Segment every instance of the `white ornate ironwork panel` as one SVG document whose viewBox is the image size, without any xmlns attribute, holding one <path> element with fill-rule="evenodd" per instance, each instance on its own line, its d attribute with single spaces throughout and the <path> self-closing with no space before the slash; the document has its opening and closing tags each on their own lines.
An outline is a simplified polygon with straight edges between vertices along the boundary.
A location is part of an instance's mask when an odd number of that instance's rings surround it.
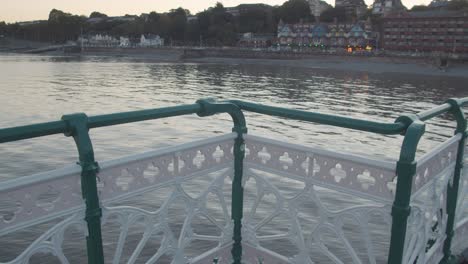
<svg viewBox="0 0 468 264">
<path fill-rule="evenodd" d="M 403 263 L 438 263 L 443 256 L 442 249 L 446 236 L 447 212 L 446 208 L 447 198 L 447 188 L 449 181 L 453 180 L 454 170 L 454 166 L 450 165 L 448 168 L 444 168 L 441 173 L 439 172 L 437 176 L 429 181 L 424 188 L 415 195 L 411 203 L 411 213 L 408 222 L 407 235 L 406 239 L 404 259 Z"/>
<path fill-rule="evenodd" d="M 468 221 L 468 146 L 466 149 L 465 147 L 464 160 L 464 166 L 461 173 L 460 178 L 458 196 L 456 214 L 456 223 L 459 223 L 463 221 Z"/>
<path fill-rule="evenodd" d="M 444 245 L 443 241 L 440 241 L 432 246 L 428 251 L 427 254 L 429 256 L 424 263 L 427 264 L 436 264 L 440 263 L 440 262 L 444 256 L 443 249 Z"/>
<path fill-rule="evenodd" d="M 253 248 L 262 252 L 257 258 L 252 254 L 249 259 L 253 263 L 264 258 L 266 263 L 293 263 L 297 264 L 320 263 L 361 263 L 367 260 L 371 263 L 376 263 L 377 257 L 388 253 L 388 245 L 378 251 L 374 247 L 374 242 L 389 234 L 391 221 L 390 206 L 376 202 L 354 197 L 354 204 L 341 209 L 329 208 L 330 203 L 324 203 L 321 196 L 331 190 L 315 186 L 311 178 L 295 179 L 289 178 L 283 174 L 274 175 L 268 171 L 264 171 L 257 167 L 244 169 L 246 196 L 252 200 L 250 209 L 245 213 L 243 225 L 243 240 Z M 385 231 L 377 236 L 372 233 L 372 224 L 370 218 L 379 217 L 378 225 Z M 357 238 L 362 242 L 357 245 L 350 241 L 349 235 L 353 239 Z M 279 251 L 286 250 L 294 254 L 285 255 Z M 315 252 L 320 252 L 322 258 L 317 260 Z M 365 205 L 354 205 L 363 202 Z M 336 250 L 338 245 L 342 251 Z M 332 232 L 332 239 L 328 236 Z M 318 188 L 322 190 L 319 195 Z M 271 249 L 272 244 L 276 249 Z M 312 210 L 316 214 L 311 214 Z M 279 182 L 278 177 L 282 178 Z"/>
<path fill-rule="evenodd" d="M 456 211 L 455 225 L 454 232 L 454 236 L 452 244 L 452 250 L 457 253 L 460 253 L 468 248 L 468 184 L 468 147 L 465 147 L 464 160 L 464 166 L 461 173 L 460 178 Z"/>
<path fill-rule="evenodd" d="M 98 185 L 103 211 L 103 237 L 118 234 L 116 240 L 104 241 L 104 247 L 115 244 L 114 254 L 105 258 L 117 264 L 125 256 L 127 263 L 136 263 L 147 245 L 154 246 L 154 235 L 161 239 L 145 263 L 186 263 L 192 261 L 199 264 L 202 259 L 192 257 L 226 247 L 232 240 L 232 225 L 230 215 L 230 198 L 226 201 L 225 186 L 230 186 L 233 175 L 233 161 L 232 146 L 236 133 L 226 135 L 101 163 Z M 60 217 L 68 217 L 34 241 L 10 263 L 28 263 L 30 257 L 37 253 L 49 253 L 54 256 L 62 263 L 70 263 L 62 250 L 65 229 L 70 225 L 83 224 L 84 214 L 84 202 L 81 195 L 80 173 L 81 169 L 78 165 L 67 168 L 23 178 L 19 180 L 6 182 L 0 188 L 0 199 L 2 206 L 0 213 L 0 236 L 51 220 L 56 221 Z M 170 193 L 162 205 L 156 209 L 139 208 L 138 197 L 154 191 L 158 192 L 161 188 L 170 188 Z M 177 230 L 181 234 L 176 234 L 172 225 L 175 220 L 173 215 L 168 214 L 175 201 L 183 201 L 183 209 L 177 217 L 181 220 L 181 230 Z M 134 248 L 128 252 L 126 238 L 132 234 L 132 227 L 144 223 L 141 239 L 132 241 Z M 200 242 L 215 243 L 210 249 L 200 249 L 196 252 L 189 247 Z M 201 233 L 195 229 L 200 227 L 192 222 L 201 218 L 205 220 L 203 226 L 213 233 Z M 218 219 L 212 215 L 209 196 L 217 199 Z M 199 194 L 195 196 L 184 186 L 200 179 L 192 189 L 197 190 Z M 118 227 L 118 232 L 106 233 L 108 225 Z M 130 199 L 134 204 L 125 203 Z M 123 203 L 130 206 L 119 205 Z M 192 255 L 187 254 L 191 250 Z"/>
<path fill-rule="evenodd" d="M 173 180 L 182 181 L 184 177 L 209 170 L 214 171 L 228 166 L 232 166 L 233 156 L 232 152 L 233 140 L 237 134 L 230 134 L 201 141 L 182 145 L 177 147 L 154 151 L 102 164 L 102 168 L 98 175 L 101 184 L 100 193 L 100 198 L 106 202 L 113 200 L 135 195 L 153 188 Z"/>
<path fill-rule="evenodd" d="M 51 228 L 44 231 L 42 235 L 26 248 L 21 254 L 11 261 L 5 262 L 0 262 L 3 264 L 28 264 L 33 256 L 39 253 L 52 255 L 57 260 L 61 263 L 67 264 L 71 262 L 65 254 L 63 248 L 64 239 L 66 239 L 65 234 L 66 230 L 71 227 L 79 228 L 84 234 L 86 231 L 86 224 L 84 221 L 84 210 L 79 210 L 65 219 L 56 224 Z"/>
<path fill-rule="evenodd" d="M 112 259 L 112 263 L 121 263 L 123 256 L 127 256 L 126 263 L 142 262 L 141 257 L 146 254 L 145 263 L 187 263 L 193 261 L 199 264 L 201 260 L 187 254 L 187 248 L 196 243 L 211 242 L 216 244 L 211 248 L 198 252 L 197 255 L 205 255 L 224 247 L 231 242 L 232 232 L 232 226 L 223 188 L 233 175 L 233 162 L 232 147 L 236 133 L 221 136 L 164 150 L 156 151 L 120 160 L 102 165 L 102 169 L 98 175 L 101 183 L 100 194 L 104 202 L 103 232 L 107 225 L 116 225 L 120 227 L 112 233 L 119 233 L 113 255 L 105 257 Z M 155 194 L 152 198 L 155 200 L 164 199 L 158 209 L 143 209 L 131 202 L 124 202 L 125 206 L 114 206 L 115 203 L 122 204 L 123 199 L 131 199 L 151 192 Z M 221 222 L 210 213 L 208 195 L 213 195 L 218 201 L 217 205 L 222 218 Z M 131 232 L 138 224 L 142 224 L 141 239 L 131 241 L 132 246 L 128 245 Z M 203 233 L 198 232 L 194 221 L 201 218 L 206 221 L 204 228 L 213 232 Z M 192 181 L 196 181 L 201 179 L 205 180 L 196 183 L 197 196 L 192 195 L 185 185 Z M 172 215 L 168 212 L 179 202 L 180 209 L 176 215 Z M 168 196 L 164 198 L 160 192 L 162 188 L 169 189 Z M 148 245 L 153 249 L 150 253 L 143 251 Z M 173 225 L 178 221 L 180 226 L 175 230 Z"/>
<path fill-rule="evenodd" d="M 197 255 L 207 254 L 213 250 L 221 248 L 231 243 L 232 228 L 228 206 L 224 198 L 223 187 L 228 179 L 233 175 L 232 168 L 227 168 L 214 173 L 214 180 L 207 186 L 197 186 L 201 194 L 195 197 L 190 196 L 183 186 L 184 182 L 172 181 L 168 187 L 172 190 L 168 196 L 157 210 L 146 210 L 133 205 L 129 206 L 106 206 L 103 210 L 104 215 L 103 222 L 104 229 L 107 224 L 118 224 L 119 232 L 112 263 L 121 263 L 125 246 L 130 246 L 126 243 L 131 229 L 142 223 L 141 239 L 133 242 L 132 250 L 125 252 L 129 257 L 126 263 L 136 263 L 141 256 L 143 250 L 150 242 L 153 253 L 144 263 L 167 263 L 160 258 L 166 255 L 168 263 L 189 263 L 192 258 L 186 254 L 186 249 L 193 243 L 200 243 L 204 241 L 215 242 L 215 246 L 204 252 L 197 252 Z M 222 224 L 209 212 L 207 197 L 210 193 L 215 195 L 219 202 L 219 209 L 222 214 Z M 204 233 L 197 232 L 194 221 L 198 216 L 206 220 Z M 176 201 L 182 201 L 183 205 L 177 216 L 168 213 Z M 172 226 L 178 219 L 182 227 L 177 232 Z M 155 189 L 156 194 L 160 189 Z M 112 223 L 111 219 L 116 219 Z M 159 236 L 155 240 L 154 236 Z"/>
<path fill-rule="evenodd" d="M 232 243 L 229 243 L 221 247 L 214 248 L 213 250 L 206 252 L 206 253 L 192 259 L 190 263 L 193 264 L 232 264 L 232 256 L 231 251 L 232 247 Z"/>
<path fill-rule="evenodd" d="M 466 220 L 457 223 L 454 229 L 454 236 L 452 242 L 452 249 L 454 254 L 459 254 L 468 249 L 468 217 L 464 219 Z"/>
<path fill-rule="evenodd" d="M 242 243 L 243 251 L 243 263 L 248 264 L 283 264 L 292 263 L 288 259 L 280 255 L 261 247 L 257 246 L 253 246 L 247 243 Z"/>
<path fill-rule="evenodd" d="M 461 138 L 461 134 L 457 134 L 457 135 L 453 137 L 446 141 L 436 148 L 419 159 L 417 166 L 416 175 L 413 179 L 412 190 L 414 196 L 418 191 L 423 190 L 426 186 L 430 185 L 430 180 L 440 177 L 448 171 L 446 170 L 452 170 L 455 165 L 458 149 L 459 142 Z"/>
<path fill-rule="evenodd" d="M 369 198 L 390 203 L 393 201 L 394 191 L 396 178 L 395 173 L 395 162 L 389 162 L 381 161 L 350 154 L 345 154 L 319 149 L 300 146 L 264 138 L 247 135 L 245 135 L 247 152 L 245 162 L 249 166 L 278 173 L 300 179 L 309 178 L 317 185 L 327 187 L 364 198 Z"/>
<path fill-rule="evenodd" d="M 62 169 L 20 178 L 2 183 L 0 187 L 0 204 L 2 208 L 0 212 L 0 236 L 10 233 L 23 228 L 76 212 L 83 207 L 83 203 L 80 184 L 80 174 L 81 168 L 77 165 Z"/>
</svg>

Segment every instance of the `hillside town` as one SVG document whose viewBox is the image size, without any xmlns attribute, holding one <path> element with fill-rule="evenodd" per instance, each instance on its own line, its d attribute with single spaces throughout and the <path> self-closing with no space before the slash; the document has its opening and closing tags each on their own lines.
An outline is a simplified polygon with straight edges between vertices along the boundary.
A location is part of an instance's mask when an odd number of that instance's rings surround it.
<svg viewBox="0 0 468 264">
<path fill-rule="evenodd" d="M 434 0 L 427 6 L 415 6 L 408 10 L 400 0 L 376 0 L 371 6 L 367 6 L 363 0 L 336 0 L 334 7 L 321 0 L 289 0 L 281 6 L 272 6 L 264 4 L 243 4 L 233 7 L 224 7 L 221 3 L 195 15 L 181 8 L 162 14 L 152 12 L 147 14 L 112 17 L 96 12 L 87 17 L 79 17 L 57 10 L 52 10 L 48 21 L 32 21 L 10 24 L 0 23 L 0 33 L 2 37 L 8 36 L 33 40 L 46 40 L 58 43 L 73 43 L 83 50 L 95 48 L 134 48 L 189 47 L 207 48 L 212 47 L 231 47 L 275 51 L 308 51 L 365 52 L 369 53 L 386 51 L 392 52 L 468 54 L 468 3 L 464 0 Z M 65 34 L 53 34 L 54 29 L 68 27 Z M 52 31 L 47 35 L 41 32 Z"/>
</svg>

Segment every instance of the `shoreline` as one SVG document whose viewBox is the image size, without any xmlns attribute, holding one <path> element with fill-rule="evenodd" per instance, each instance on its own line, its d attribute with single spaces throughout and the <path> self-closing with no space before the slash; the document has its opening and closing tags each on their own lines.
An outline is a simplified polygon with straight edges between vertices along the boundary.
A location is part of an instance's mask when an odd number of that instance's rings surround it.
<svg viewBox="0 0 468 264">
<path fill-rule="evenodd" d="M 160 48 L 158 49 L 138 49 L 134 50 L 122 49 L 111 50 L 103 49 L 98 49 L 77 53 L 49 52 L 33 56 L 58 56 L 86 58 L 105 58 L 123 60 L 129 60 L 138 62 L 165 63 L 206 63 L 215 64 L 238 65 L 276 66 L 287 67 L 294 67 L 305 68 L 313 70 L 334 70 L 348 72 L 380 74 L 406 74 L 437 77 L 452 77 L 468 79 L 468 63 L 456 62 L 450 62 L 448 68 L 444 70 L 437 68 L 431 60 L 427 58 L 414 58 L 367 56 L 333 55 L 308 55 L 303 58 L 299 57 L 292 59 L 280 58 L 249 58 L 226 56 L 184 57 L 184 50 L 172 48 Z M 24 54 L 26 53 L 4 52 L 0 52 L 0 54 Z"/>
<path fill-rule="evenodd" d="M 435 66 L 428 63 L 423 60 L 395 58 L 367 57 L 332 56 L 328 57 L 322 56 L 318 56 L 314 58 L 296 59 L 292 60 L 266 59 L 231 58 L 209 57 L 185 60 L 196 63 L 237 64 L 271 66 L 296 67 L 319 70 L 331 70 L 355 72 L 357 73 L 361 72 L 377 74 L 411 74 L 438 77 L 447 77 L 468 78 L 468 64 L 458 63 L 450 65 L 446 71 L 442 71 Z"/>
</svg>

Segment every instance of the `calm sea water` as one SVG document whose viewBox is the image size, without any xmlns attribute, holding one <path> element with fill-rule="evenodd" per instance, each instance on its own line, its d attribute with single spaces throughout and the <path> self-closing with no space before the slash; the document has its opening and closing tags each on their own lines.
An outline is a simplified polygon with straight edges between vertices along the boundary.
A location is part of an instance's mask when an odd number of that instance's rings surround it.
<svg viewBox="0 0 468 264">
<path fill-rule="evenodd" d="M 379 121 L 393 122 L 401 113 L 417 113 L 443 103 L 447 98 L 468 96 L 466 79 L 420 76 L 401 74 L 373 74 L 287 67 L 227 64 L 161 63 L 134 61 L 127 59 L 32 56 L 0 55 L 0 128 L 57 120 L 64 114 L 82 112 L 93 115 L 194 103 L 197 99 L 211 97 L 222 99 L 239 99 L 272 105 Z M 203 118 L 194 115 L 168 119 L 136 123 L 92 130 L 91 135 L 94 143 L 97 161 L 102 161 L 147 150 L 230 132 L 232 123 L 227 115 Z M 383 136 L 338 128 L 247 113 L 249 133 L 288 141 L 293 143 L 325 147 L 329 149 L 397 159 L 401 140 L 400 136 Z M 72 140 L 61 135 L 0 145 L 0 181 L 19 177 L 60 167 L 76 161 L 76 151 Z M 420 148 L 420 154 L 431 149 L 453 133 L 453 122 L 449 115 L 431 120 Z M 22 237 L 14 237 L 16 243 L 21 244 Z M 8 253 L 0 249 L 0 255 Z M 10 248 L 16 248 L 13 242 Z"/>
</svg>

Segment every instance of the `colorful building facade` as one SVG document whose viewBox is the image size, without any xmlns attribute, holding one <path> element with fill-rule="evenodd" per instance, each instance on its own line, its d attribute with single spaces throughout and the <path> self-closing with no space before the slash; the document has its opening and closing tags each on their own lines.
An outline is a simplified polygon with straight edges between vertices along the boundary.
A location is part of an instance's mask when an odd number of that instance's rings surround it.
<svg viewBox="0 0 468 264">
<path fill-rule="evenodd" d="M 370 22 L 361 22 L 345 24 L 333 23 L 310 23 L 286 24 L 281 21 L 278 26 L 277 44 L 281 46 L 314 46 L 338 48 L 363 48 L 375 45 L 376 35 L 371 29 Z"/>
</svg>

